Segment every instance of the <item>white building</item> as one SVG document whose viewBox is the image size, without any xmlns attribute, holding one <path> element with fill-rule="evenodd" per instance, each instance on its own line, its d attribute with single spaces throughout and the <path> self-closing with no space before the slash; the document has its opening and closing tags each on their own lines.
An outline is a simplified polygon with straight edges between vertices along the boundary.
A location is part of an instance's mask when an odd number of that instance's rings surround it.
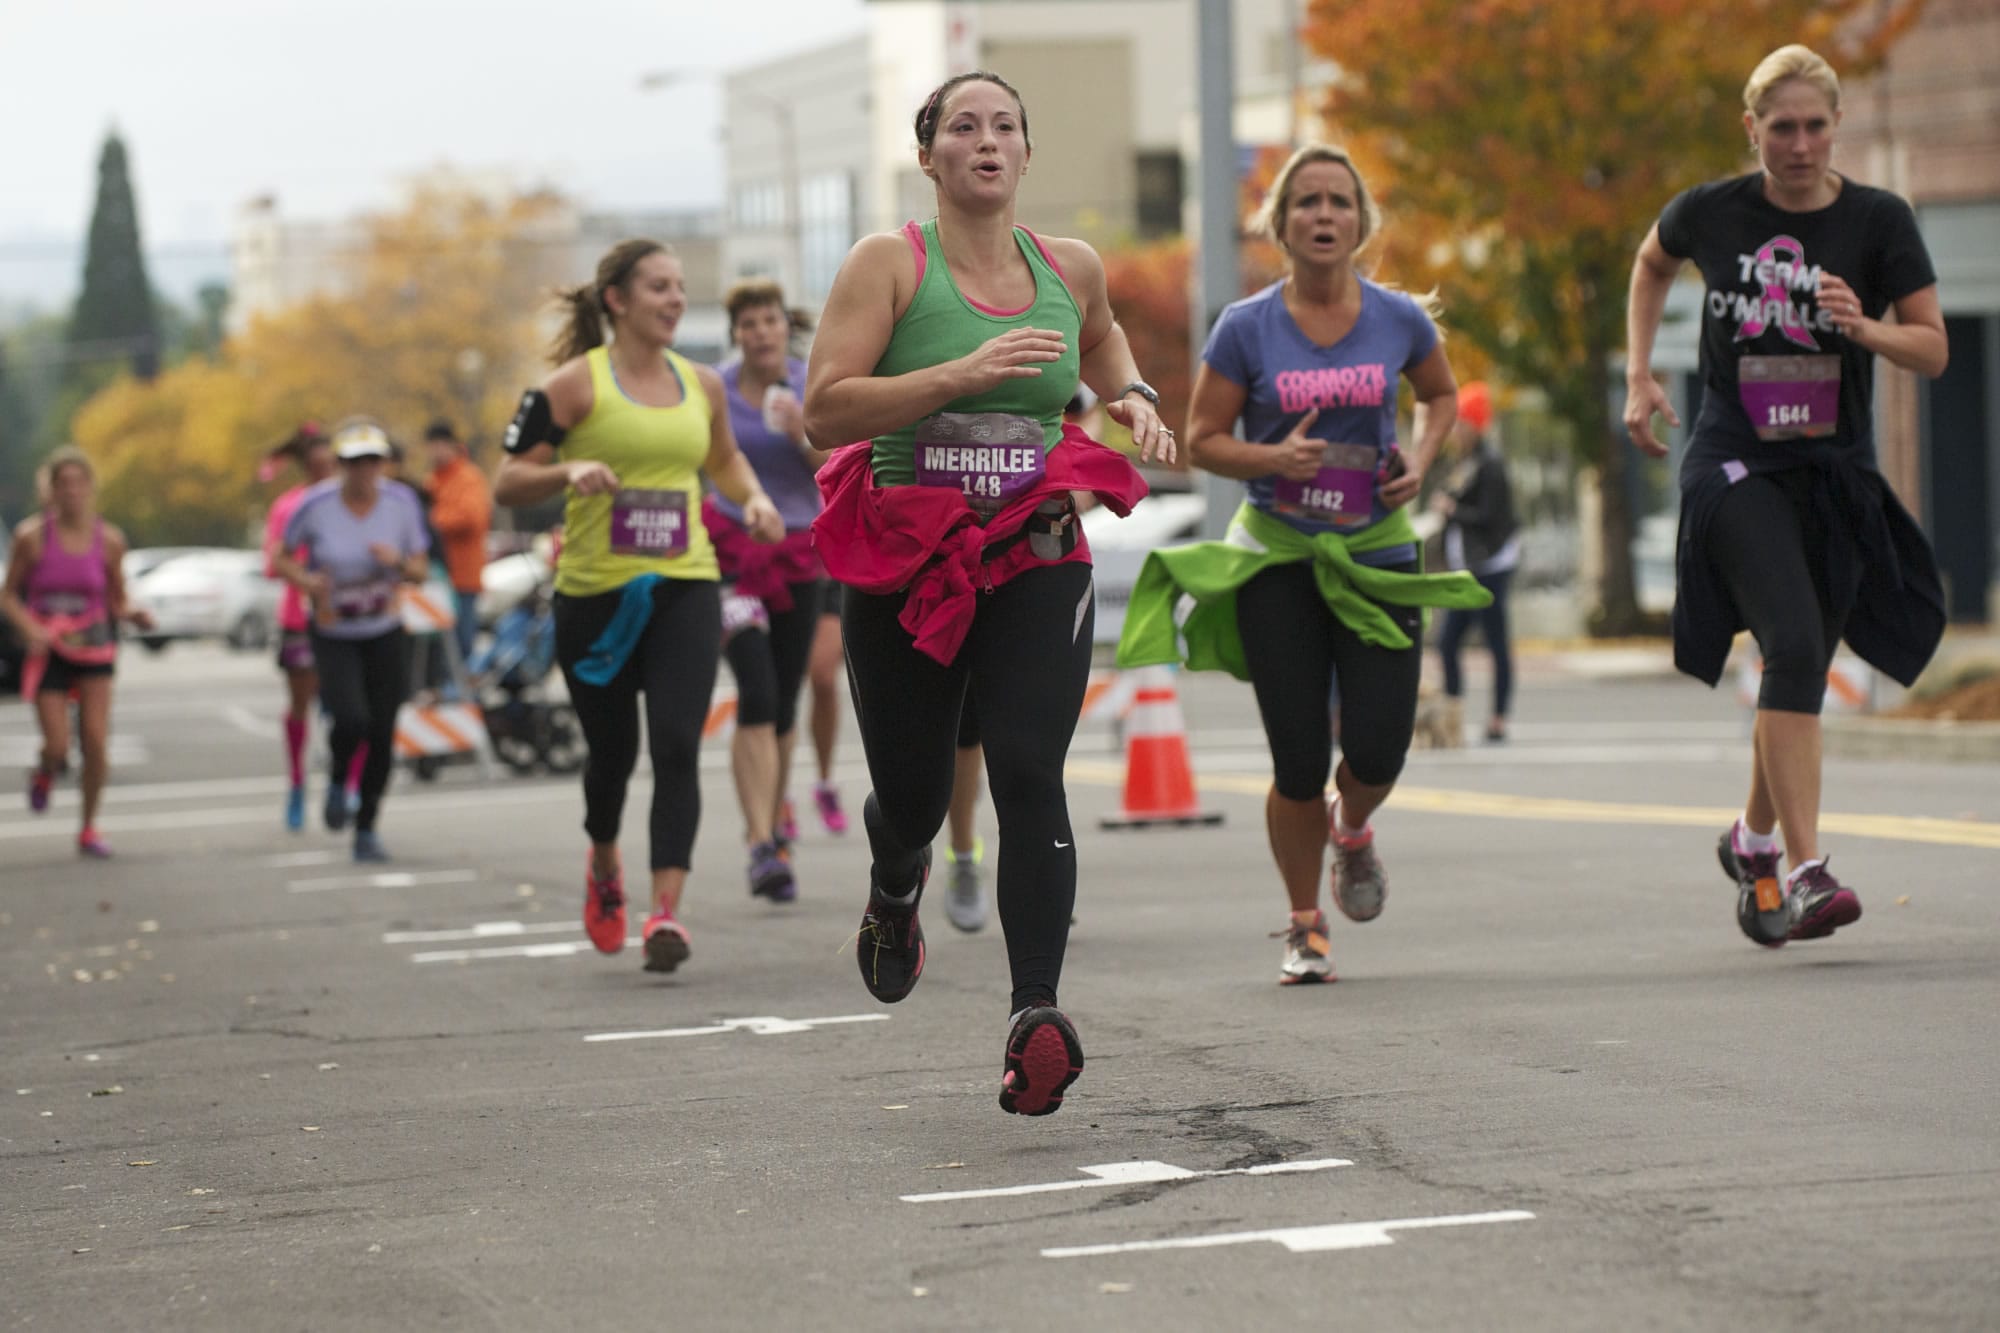
<svg viewBox="0 0 2000 1333">
<path fill-rule="evenodd" d="M 780 279 L 793 303 L 816 308 L 853 240 L 935 212 L 931 185 L 916 166 L 913 116 L 931 90 L 952 73 L 983 67 L 1001 73 L 1022 92 L 1035 145 L 1035 168 L 1021 186 L 1019 217 L 1029 227 L 1111 244 L 1181 232 L 1190 187 L 1197 98 L 1195 0 L 875 0 L 865 34 L 728 74 L 723 86 L 728 221 L 721 266 L 729 279 L 763 273 Z M 1291 141 L 1307 118 L 1293 111 L 1328 70 L 1301 63 L 1295 33 L 1304 0 L 1234 0 L 1236 139 L 1244 148 Z"/>
</svg>

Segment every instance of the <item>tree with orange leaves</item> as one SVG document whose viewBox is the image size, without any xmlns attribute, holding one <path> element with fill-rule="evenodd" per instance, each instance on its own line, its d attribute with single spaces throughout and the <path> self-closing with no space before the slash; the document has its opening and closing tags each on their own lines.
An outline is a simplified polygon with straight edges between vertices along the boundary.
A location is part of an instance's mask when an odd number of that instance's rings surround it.
<svg viewBox="0 0 2000 1333">
<path fill-rule="evenodd" d="M 1788 41 L 1813 45 L 1849 77 L 1869 72 L 1915 19 L 1924 0 L 1362 0 L 1312 0 L 1304 33 L 1308 46 L 1344 68 L 1323 107 L 1330 122 L 1388 170 L 1399 251 L 1394 271 L 1404 286 L 1440 286 L 1448 328 L 1487 352 L 1511 382 L 1543 387 L 1558 414 L 1572 425 L 1579 460 L 1598 467 L 1602 488 L 1602 579 L 1592 627 L 1603 634 L 1629 632 L 1640 624 L 1631 556 L 1633 518 L 1627 498 L 1628 447 L 1613 418 L 1614 360 L 1624 340 L 1625 294 L 1632 254 L 1663 206 L 1678 190 L 1743 168 L 1740 89 L 1759 57 Z"/>
</svg>

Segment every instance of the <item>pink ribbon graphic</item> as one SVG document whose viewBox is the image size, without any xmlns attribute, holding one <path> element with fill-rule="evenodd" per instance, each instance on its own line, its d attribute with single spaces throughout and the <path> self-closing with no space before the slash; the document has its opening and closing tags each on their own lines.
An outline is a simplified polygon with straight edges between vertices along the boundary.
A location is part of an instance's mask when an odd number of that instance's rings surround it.
<svg viewBox="0 0 2000 1333">
<path fill-rule="evenodd" d="M 1781 332 L 1786 339 L 1800 346 L 1817 350 L 1819 346 L 1804 322 L 1804 306 L 1793 304 L 1792 294 L 1778 277 L 1776 267 L 1782 257 L 1789 260 L 1795 268 L 1802 269 L 1805 262 L 1802 244 L 1792 237 L 1780 235 L 1765 243 L 1755 254 L 1757 265 L 1772 265 L 1772 279 L 1765 284 L 1762 297 L 1756 308 L 1741 323 L 1735 340 L 1739 341 L 1763 335 L 1769 325 L 1765 317 L 1775 301 Z"/>
</svg>

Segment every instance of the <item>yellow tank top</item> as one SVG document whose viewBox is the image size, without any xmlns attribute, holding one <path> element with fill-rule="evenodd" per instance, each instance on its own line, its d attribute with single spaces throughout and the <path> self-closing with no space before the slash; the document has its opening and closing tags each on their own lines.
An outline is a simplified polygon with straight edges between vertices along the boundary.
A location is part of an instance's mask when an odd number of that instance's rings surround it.
<svg viewBox="0 0 2000 1333">
<path fill-rule="evenodd" d="M 556 576 L 556 591 L 582 597 L 614 591 L 644 573 L 686 580 L 718 580 L 717 557 L 701 519 L 701 467 L 709 454 L 712 408 L 690 361 L 669 349 L 664 354 L 682 389 L 682 402 L 670 408 L 650 407 L 631 400 L 619 385 L 604 346 L 586 354 L 594 395 L 590 413 L 568 432 L 560 448 L 563 459 L 601 461 L 620 477 L 620 490 L 612 495 L 568 496 L 565 507 L 563 547 Z"/>
</svg>

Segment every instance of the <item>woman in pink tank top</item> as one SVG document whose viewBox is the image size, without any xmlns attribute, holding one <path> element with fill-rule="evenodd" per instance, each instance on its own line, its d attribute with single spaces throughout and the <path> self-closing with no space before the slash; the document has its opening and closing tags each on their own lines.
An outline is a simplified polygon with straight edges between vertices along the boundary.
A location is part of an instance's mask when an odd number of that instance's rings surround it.
<svg viewBox="0 0 2000 1333">
<path fill-rule="evenodd" d="M 28 783 L 29 806 L 36 814 L 46 811 L 54 780 L 66 766 L 70 741 L 68 702 L 73 695 L 78 705 L 78 734 L 82 756 L 82 822 L 77 845 L 80 854 L 103 859 L 111 852 L 94 827 L 108 773 L 108 736 L 117 621 L 125 620 L 144 630 L 152 625 L 150 614 L 128 605 L 121 568 L 127 544 L 122 533 L 96 515 L 95 472 L 87 456 L 70 445 L 52 452 L 38 473 L 38 488 L 47 508 L 19 524 L 13 536 L 0 608 L 21 634 L 29 652 L 23 672 L 23 692 L 33 700 L 43 739 L 41 755 Z"/>
<path fill-rule="evenodd" d="M 284 732 L 289 779 L 285 818 L 287 827 L 294 832 L 303 831 L 305 811 L 305 754 L 310 718 L 319 691 L 319 675 L 313 655 L 306 604 L 298 589 L 286 583 L 279 605 L 280 639 L 276 662 L 286 678 L 287 698 Z M 334 477 L 335 464 L 329 440 L 316 421 L 303 422 L 292 436 L 269 452 L 259 470 L 259 481 L 273 480 L 289 462 L 297 465 L 305 478 L 275 498 L 270 506 L 265 527 L 264 549 L 267 577 L 280 578 L 274 561 L 288 523 L 308 491 Z"/>
</svg>

